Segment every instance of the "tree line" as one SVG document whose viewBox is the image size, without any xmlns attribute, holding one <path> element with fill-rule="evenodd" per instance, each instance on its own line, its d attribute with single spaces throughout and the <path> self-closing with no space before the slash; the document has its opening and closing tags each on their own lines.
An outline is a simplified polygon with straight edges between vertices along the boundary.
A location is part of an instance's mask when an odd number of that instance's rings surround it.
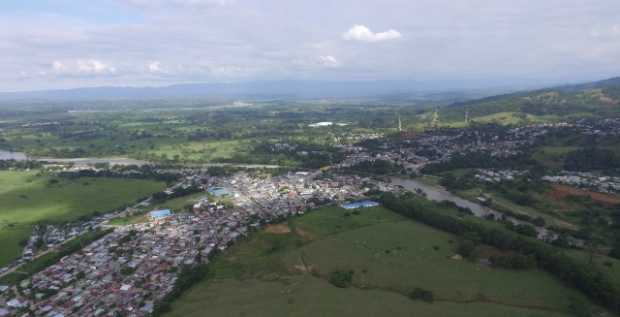
<svg viewBox="0 0 620 317">
<path fill-rule="evenodd" d="M 620 313 L 620 290 L 610 282 L 610 277 L 599 269 L 567 256 L 559 249 L 532 238 L 523 237 L 517 234 L 501 228 L 493 227 L 465 218 L 439 213 L 430 205 L 421 203 L 416 199 L 402 199 L 392 193 L 384 193 L 380 199 L 384 206 L 402 215 L 416 220 L 436 228 L 461 236 L 473 234 L 479 236 L 482 243 L 495 247 L 501 250 L 510 250 L 532 258 L 524 259 L 528 262 L 534 259 L 538 267 L 546 271 L 581 291 L 594 301 L 617 313 Z"/>
</svg>

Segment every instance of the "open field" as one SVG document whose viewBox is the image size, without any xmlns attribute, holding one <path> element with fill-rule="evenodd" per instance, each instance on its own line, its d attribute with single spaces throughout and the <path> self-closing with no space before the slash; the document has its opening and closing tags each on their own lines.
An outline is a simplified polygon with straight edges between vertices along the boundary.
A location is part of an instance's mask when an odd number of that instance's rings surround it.
<svg viewBox="0 0 620 317">
<path fill-rule="evenodd" d="M 237 153 L 249 153 L 250 149 L 249 144 L 247 140 L 225 140 L 221 141 L 197 142 L 163 145 L 158 147 L 151 151 L 147 152 L 147 158 L 151 158 L 155 159 L 162 158 L 167 160 L 169 159 L 193 162 L 219 162 L 229 160 Z"/>
<path fill-rule="evenodd" d="M 234 161 L 240 163 L 268 163 L 284 165 L 297 165 L 307 159 L 303 157 L 293 157 L 290 152 L 264 152 L 265 148 L 255 148 L 264 143 L 269 145 L 281 143 L 319 147 L 324 151 L 330 151 L 336 137 L 353 138 L 369 133 L 392 130 L 394 126 L 394 111 L 392 106 L 388 107 L 344 105 L 316 105 L 310 107 L 306 104 L 292 102 L 285 104 L 267 102 L 259 107 L 254 106 L 232 109 L 216 109 L 216 105 L 203 105 L 189 109 L 177 106 L 149 104 L 146 108 L 138 107 L 129 111 L 125 108 L 104 104 L 91 106 L 99 110 L 41 113 L 35 119 L 42 125 L 30 125 L 31 115 L 27 112 L 13 114 L 15 120 L 3 123 L 0 132 L 2 148 L 26 153 L 31 156 L 65 158 L 92 157 L 128 157 L 161 161 L 191 162 L 196 163 Z M 307 124 L 323 121 L 351 122 L 349 126 L 312 129 Z M 410 109 L 405 109 L 403 115 L 415 113 Z M 57 129 L 59 125 L 65 128 L 61 131 Z"/>
<path fill-rule="evenodd" d="M 545 167 L 550 168 L 560 169 L 563 167 L 564 159 L 567 154 L 580 148 L 576 146 L 545 146 L 539 148 L 532 154 L 532 158 L 540 164 Z"/>
<path fill-rule="evenodd" d="M 98 212 L 107 212 L 163 189 L 166 185 L 161 182 L 142 180 L 102 178 L 88 178 L 70 179 L 56 178 L 46 175 L 39 175 L 35 172 L 0 171 L 0 265 L 4 265 L 21 253 L 20 241 L 28 237 L 32 226 L 37 223 L 44 222 L 60 222 L 73 221 L 83 217 L 87 217 Z"/>
<path fill-rule="evenodd" d="M 516 271 L 492 268 L 475 262 L 452 259 L 457 238 L 452 235 L 406 219 L 384 208 L 372 208 L 350 213 L 335 207 L 320 209 L 266 231 L 256 233 L 246 241 L 239 243 L 210 263 L 211 276 L 191 289 L 171 305 L 173 310 L 165 316 L 202 316 L 207 311 L 214 316 L 410 316 L 529 316 L 569 316 L 571 299 L 586 301 L 581 294 L 564 286 L 548 274 L 538 270 Z M 337 288 L 328 282 L 328 275 L 335 270 L 354 270 L 352 286 L 348 288 Z M 432 291 L 436 300 L 432 304 L 409 299 L 407 293 L 418 287 Z"/>
<path fill-rule="evenodd" d="M 579 207 L 574 203 L 559 202 L 547 199 L 546 194 L 541 195 L 540 193 L 530 192 L 527 195 L 532 198 L 533 203 L 530 205 L 518 204 L 505 197 L 500 192 L 495 192 L 486 188 L 471 188 L 473 189 L 462 190 L 457 192 L 458 195 L 469 200 L 474 201 L 483 194 L 488 195 L 491 199 L 490 207 L 502 212 L 507 211 L 522 215 L 526 215 L 533 218 L 540 217 L 544 219 L 546 224 L 568 229 L 577 229 L 577 225 L 574 223 L 574 219 L 565 216 L 565 210 L 569 210 L 573 211 Z"/>
</svg>

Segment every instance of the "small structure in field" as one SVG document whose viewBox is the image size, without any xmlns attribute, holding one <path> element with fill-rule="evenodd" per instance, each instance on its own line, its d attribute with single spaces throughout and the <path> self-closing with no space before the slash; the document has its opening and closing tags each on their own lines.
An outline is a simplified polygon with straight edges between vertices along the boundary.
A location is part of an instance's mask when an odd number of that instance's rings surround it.
<svg viewBox="0 0 620 317">
<path fill-rule="evenodd" d="M 350 210 L 352 209 L 365 208 L 375 207 L 379 206 L 379 203 L 371 200 L 361 200 L 363 201 L 359 201 L 347 203 L 341 205 L 342 208 Z"/>
<path fill-rule="evenodd" d="M 212 187 L 207 190 L 207 192 L 210 194 L 216 197 L 224 197 L 231 196 L 231 192 L 227 189 L 223 187 Z"/>
<path fill-rule="evenodd" d="M 171 210 L 167 209 L 162 209 L 164 210 L 159 210 L 151 211 L 149 214 L 149 218 L 154 221 L 161 220 L 171 217 L 173 214 L 173 212 Z"/>
</svg>

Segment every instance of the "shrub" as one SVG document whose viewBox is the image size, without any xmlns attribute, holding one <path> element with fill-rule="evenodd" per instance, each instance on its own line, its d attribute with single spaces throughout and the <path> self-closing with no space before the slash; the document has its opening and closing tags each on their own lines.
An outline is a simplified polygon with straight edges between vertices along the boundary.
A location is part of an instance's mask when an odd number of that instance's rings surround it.
<svg viewBox="0 0 620 317">
<path fill-rule="evenodd" d="M 460 241 L 456 249 L 456 252 L 460 255 L 466 258 L 468 258 L 474 255 L 474 252 L 476 248 L 476 246 L 474 242 L 470 240 L 462 240 L 464 241 Z"/>
<path fill-rule="evenodd" d="M 414 300 L 421 300 L 426 302 L 431 303 L 434 301 L 434 295 L 432 291 L 427 290 L 420 288 L 415 288 L 414 290 L 410 292 L 409 297 Z"/>
<path fill-rule="evenodd" d="M 329 275 L 329 282 L 333 285 L 340 288 L 346 288 L 350 286 L 352 282 L 354 273 L 354 271 L 352 270 L 345 271 L 341 270 L 335 270 L 337 271 L 332 271 Z"/>
<path fill-rule="evenodd" d="M 490 261 L 496 266 L 509 269 L 531 269 L 536 268 L 537 264 L 535 257 L 527 255 L 515 254 L 509 255 L 491 256 Z"/>
</svg>

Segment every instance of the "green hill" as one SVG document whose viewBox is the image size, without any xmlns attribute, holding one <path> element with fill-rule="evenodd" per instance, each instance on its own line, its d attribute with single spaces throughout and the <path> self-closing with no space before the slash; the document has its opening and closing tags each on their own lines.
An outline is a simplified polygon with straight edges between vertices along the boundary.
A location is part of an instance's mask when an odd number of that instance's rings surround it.
<svg viewBox="0 0 620 317">
<path fill-rule="evenodd" d="M 464 121 L 466 111 L 468 111 L 470 118 L 474 121 L 487 123 L 492 122 L 503 124 L 530 123 L 543 121 L 548 122 L 588 116 L 598 116 L 603 117 L 620 115 L 620 77 L 600 81 L 576 85 L 570 85 L 538 90 L 513 93 L 453 104 L 441 109 L 440 114 L 443 123 L 456 124 Z"/>
</svg>

